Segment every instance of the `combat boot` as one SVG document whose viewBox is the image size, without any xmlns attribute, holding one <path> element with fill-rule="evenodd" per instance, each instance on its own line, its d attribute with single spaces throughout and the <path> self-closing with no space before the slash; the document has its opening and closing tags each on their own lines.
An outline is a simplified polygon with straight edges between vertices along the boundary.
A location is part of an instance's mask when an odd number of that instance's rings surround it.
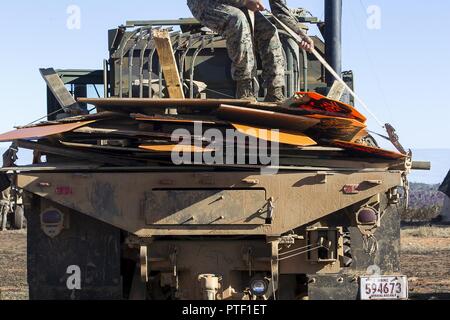
<svg viewBox="0 0 450 320">
<path fill-rule="evenodd" d="M 270 103 L 281 103 L 285 101 L 286 99 L 283 92 L 283 87 L 269 87 L 267 93 L 266 97 L 264 101 Z"/>
<path fill-rule="evenodd" d="M 255 101 L 257 100 L 254 93 L 253 88 L 253 81 L 251 80 L 240 80 L 242 81 L 237 81 L 237 85 L 236 96 L 237 99 L 250 100 Z"/>
</svg>

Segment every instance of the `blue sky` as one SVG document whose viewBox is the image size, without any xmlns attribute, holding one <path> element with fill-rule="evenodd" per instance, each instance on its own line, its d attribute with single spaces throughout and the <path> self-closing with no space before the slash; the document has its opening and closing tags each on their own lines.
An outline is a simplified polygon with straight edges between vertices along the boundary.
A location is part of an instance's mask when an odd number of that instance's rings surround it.
<svg viewBox="0 0 450 320">
<path fill-rule="evenodd" d="M 343 59 L 345 69 L 353 69 L 356 75 L 356 89 L 378 117 L 384 121 L 392 123 L 398 130 L 404 145 L 409 148 L 450 148 L 448 137 L 450 124 L 450 103 L 448 99 L 450 67 L 450 43 L 448 33 L 450 29 L 450 2 L 446 0 L 428 0 L 425 7 L 423 3 L 404 0 L 344 0 Z M 38 72 L 38 67 L 73 68 L 101 68 L 103 59 L 107 56 L 107 30 L 132 19 L 169 19 L 190 16 L 185 0 L 145 1 L 140 0 L 123 2 L 99 0 L 94 1 L 80 0 L 67 1 L 39 0 L 3 1 L 0 13 L 0 28 L 2 36 L 0 91 L 0 132 L 8 131 L 15 125 L 25 124 L 45 115 L 45 86 Z M 316 16 L 323 19 L 323 0 L 287 0 L 290 7 L 306 7 Z M 69 30 L 66 26 L 68 15 L 66 11 L 69 5 L 78 5 L 81 10 L 81 30 Z M 381 27 L 378 31 L 367 28 L 367 8 L 370 4 L 381 8 Z M 370 121 L 371 130 L 380 131 L 374 121 Z"/>
</svg>

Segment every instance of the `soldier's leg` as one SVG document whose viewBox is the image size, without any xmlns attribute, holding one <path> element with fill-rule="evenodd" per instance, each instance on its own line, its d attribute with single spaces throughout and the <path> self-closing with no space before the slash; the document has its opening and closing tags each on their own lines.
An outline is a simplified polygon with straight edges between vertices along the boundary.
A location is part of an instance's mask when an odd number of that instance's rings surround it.
<svg viewBox="0 0 450 320">
<path fill-rule="evenodd" d="M 284 99 L 283 90 L 282 90 L 285 85 L 285 60 L 282 47 L 277 28 L 259 12 L 255 14 L 255 39 L 257 50 L 261 57 L 263 68 L 263 72 L 262 76 L 268 89 L 268 99 L 277 102 Z"/>
<path fill-rule="evenodd" d="M 232 62 L 232 76 L 235 81 L 252 80 L 255 61 L 250 25 L 244 13 L 238 8 L 224 4 L 216 0 L 189 0 L 188 4 L 194 16 L 204 25 L 223 36 L 227 41 L 228 54 Z"/>
</svg>

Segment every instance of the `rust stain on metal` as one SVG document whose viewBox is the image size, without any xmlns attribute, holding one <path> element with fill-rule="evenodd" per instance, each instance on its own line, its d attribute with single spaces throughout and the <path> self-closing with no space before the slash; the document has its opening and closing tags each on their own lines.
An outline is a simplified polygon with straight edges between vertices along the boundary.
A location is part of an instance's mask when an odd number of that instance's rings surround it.
<svg viewBox="0 0 450 320">
<path fill-rule="evenodd" d="M 264 127 L 299 131 L 302 132 L 320 123 L 320 120 L 314 119 L 307 117 L 293 115 L 270 111 L 246 108 L 227 105 L 221 105 L 217 112 L 217 116 L 221 119 L 229 121 L 236 121 L 238 118 L 240 123 L 245 123 L 266 126 Z"/>
<path fill-rule="evenodd" d="M 0 135 L 0 142 L 5 142 L 17 140 L 29 140 L 42 138 L 58 134 L 66 133 L 92 123 L 96 121 L 85 121 L 81 122 L 62 124 L 57 124 L 53 125 L 41 126 L 26 128 L 16 130 Z"/>
</svg>

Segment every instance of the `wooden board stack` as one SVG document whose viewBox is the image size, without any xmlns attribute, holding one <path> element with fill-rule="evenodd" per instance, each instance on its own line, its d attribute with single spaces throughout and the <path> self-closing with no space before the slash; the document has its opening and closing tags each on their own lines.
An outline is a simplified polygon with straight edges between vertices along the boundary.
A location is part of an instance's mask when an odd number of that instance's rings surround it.
<svg viewBox="0 0 450 320">
<path fill-rule="evenodd" d="M 393 163 L 405 160 L 405 155 L 365 145 L 363 141 L 368 134 L 365 117 L 351 106 L 314 93 L 299 93 L 296 99 L 292 99 L 281 105 L 258 103 L 243 100 L 155 99 L 79 99 L 79 103 L 86 103 L 96 107 L 96 113 L 25 127 L 0 135 L 0 142 L 16 141 L 19 147 L 31 149 L 42 154 L 58 155 L 76 161 L 85 161 L 107 166 L 174 166 L 171 156 L 174 152 L 195 155 L 200 153 L 213 154 L 220 152 L 226 156 L 232 149 L 234 154 L 251 156 L 266 148 L 269 153 L 276 150 L 279 154 L 280 166 L 363 168 L 369 166 L 379 168 L 389 168 Z M 175 114 L 167 115 L 167 109 L 176 110 Z M 255 168 L 263 164 L 255 163 Z M 220 167 L 220 163 L 213 166 Z"/>
</svg>

